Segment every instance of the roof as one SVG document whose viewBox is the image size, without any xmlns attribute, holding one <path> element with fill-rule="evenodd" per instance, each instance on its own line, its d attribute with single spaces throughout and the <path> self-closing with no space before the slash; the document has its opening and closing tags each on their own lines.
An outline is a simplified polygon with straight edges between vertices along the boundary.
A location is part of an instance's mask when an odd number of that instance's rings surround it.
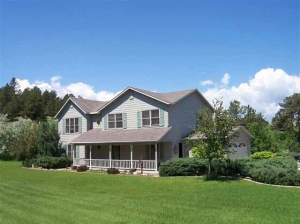
<svg viewBox="0 0 300 224">
<path fill-rule="evenodd" d="M 160 100 L 170 104 L 174 104 L 175 103 L 184 97 L 190 94 L 195 91 L 197 91 L 196 89 L 192 89 L 179 91 L 172 92 L 162 93 L 153 92 L 136 88 L 134 87 L 130 87 L 130 88 L 142 93 L 146 95 L 148 95 L 152 97 Z"/>
<path fill-rule="evenodd" d="M 86 113 L 88 113 L 93 112 L 102 108 L 108 101 L 99 101 L 91 100 L 80 98 L 71 97 L 70 99 L 79 107 Z"/>
<path fill-rule="evenodd" d="M 103 107 L 104 105 L 108 103 L 108 101 L 99 101 L 84 99 L 82 98 L 70 97 L 61 108 L 57 113 L 55 116 L 56 117 L 57 117 L 68 102 L 71 101 L 77 106 L 78 106 L 81 111 L 86 114 L 93 113 L 91 112 L 97 111 Z"/>
<path fill-rule="evenodd" d="M 101 110 L 103 109 L 113 102 L 122 95 L 129 90 L 134 90 L 132 91 L 138 92 L 149 97 L 159 101 L 166 104 L 175 104 L 192 93 L 195 92 L 197 92 L 200 96 L 207 104 L 212 110 L 213 108 L 211 105 L 201 93 L 196 89 L 192 89 L 179 91 L 163 93 L 159 93 L 141 89 L 133 87 L 128 87 L 110 101 L 97 111 L 97 113 Z"/>
<path fill-rule="evenodd" d="M 243 130 L 250 138 L 254 138 L 254 137 L 245 127 L 241 126 L 236 126 L 238 127 L 234 127 L 232 130 L 235 132 L 239 132 L 237 131 Z M 202 133 L 194 133 L 190 138 L 189 136 L 184 139 L 191 139 L 193 140 L 198 139 L 205 138 L 204 134 Z"/>
<path fill-rule="evenodd" d="M 233 127 L 233 131 L 237 131 L 242 130 L 251 138 L 255 138 L 254 137 L 244 126 L 238 126 L 234 128 Z"/>
<path fill-rule="evenodd" d="M 200 96 L 207 104 L 209 107 L 213 109 L 213 108 L 203 95 L 196 89 L 191 89 L 179 91 L 162 93 L 158 93 L 133 87 L 128 87 L 110 101 L 98 101 L 79 98 L 74 97 L 70 97 L 55 116 L 57 117 L 58 115 L 70 100 L 75 104 L 86 114 L 94 114 L 98 113 L 103 109 L 113 102 L 127 91 L 130 90 L 140 93 L 154 99 L 166 104 L 175 104 L 192 93 L 197 92 Z"/>
<path fill-rule="evenodd" d="M 100 129 L 93 129 L 83 133 L 70 143 L 77 144 L 90 144 L 103 143 L 101 144 L 108 143 L 121 143 L 144 142 L 157 142 L 161 140 L 171 129 L 171 127 L 162 128 L 157 126 L 157 128 L 153 128 L 131 129 L 120 129 L 110 130 L 104 131 Z"/>
</svg>

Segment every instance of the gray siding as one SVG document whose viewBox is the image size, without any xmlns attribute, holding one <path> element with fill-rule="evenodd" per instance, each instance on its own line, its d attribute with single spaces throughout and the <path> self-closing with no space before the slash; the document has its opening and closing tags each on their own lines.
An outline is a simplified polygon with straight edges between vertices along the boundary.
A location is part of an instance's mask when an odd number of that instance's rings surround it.
<svg viewBox="0 0 300 224">
<path fill-rule="evenodd" d="M 169 125 L 168 118 L 168 109 L 167 105 L 158 101 L 131 90 L 129 90 L 124 94 L 117 99 L 111 104 L 101 112 L 102 116 L 102 120 L 101 124 L 102 126 L 104 121 L 103 117 L 107 114 L 114 113 L 126 113 L 127 115 L 127 129 L 136 129 L 137 127 L 137 112 L 139 111 L 157 109 L 163 109 L 164 111 L 164 126 L 168 126 Z"/>
<path fill-rule="evenodd" d="M 83 113 L 77 106 L 70 101 L 66 105 L 61 112 L 58 117 L 58 130 L 60 134 L 60 139 L 63 145 L 67 145 L 77 137 L 81 134 L 63 134 L 63 119 L 70 118 L 82 117 L 82 133 L 87 131 L 88 125 L 88 116 Z M 85 156 L 85 147 L 83 146 L 79 146 L 79 150 L 80 150 L 79 154 L 80 158 L 84 158 Z"/>
<path fill-rule="evenodd" d="M 196 125 L 196 113 L 202 108 L 208 107 L 203 100 L 196 91 L 180 101 L 176 104 L 171 106 L 169 110 L 169 124 L 172 128 L 166 137 L 165 135 L 164 141 L 168 141 L 172 142 L 172 157 L 178 157 L 178 153 L 173 153 L 178 151 L 178 143 L 182 142 L 182 138 L 186 137 L 192 132 L 192 128 Z M 183 151 L 183 155 L 187 156 L 188 152 Z"/>
</svg>

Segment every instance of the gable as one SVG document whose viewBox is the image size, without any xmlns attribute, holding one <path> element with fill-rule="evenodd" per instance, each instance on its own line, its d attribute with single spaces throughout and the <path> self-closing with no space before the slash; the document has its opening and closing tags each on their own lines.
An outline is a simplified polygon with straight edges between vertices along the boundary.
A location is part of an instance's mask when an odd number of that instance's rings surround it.
<svg viewBox="0 0 300 224">
<path fill-rule="evenodd" d="M 165 111 L 164 116 L 164 126 L 167 126 L 168 122 L 168 105 L 165 104 L 161 102 L 155 100 L 132 90 L 128 90 L 108 105 L 108 106 L 101 110 L 101 116 L 103 117 L 108 114 L 121 113 L 126 113 L 127 117 L 127 128 L 129 129 L 133 128 L 137 128 L 137 113 L 140 111 L 150 110 L 157 109 L 162 109 Z"/>
</svg>

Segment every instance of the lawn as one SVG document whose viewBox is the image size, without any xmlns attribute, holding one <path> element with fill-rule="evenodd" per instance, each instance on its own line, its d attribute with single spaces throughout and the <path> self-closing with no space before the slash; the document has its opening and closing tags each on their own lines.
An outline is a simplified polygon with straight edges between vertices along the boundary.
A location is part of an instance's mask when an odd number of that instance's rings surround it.
<svg viewBox="0 0 300 224">
<path fill-rule="evenodd" d="M 227 181 L 204 181 L 200 178 L 191 177 L 179 178 L 159 178 L 128 176 L 111 175 L 92 173 L 75 173 L 63 171 L 48 171 L 34 170 L 22 168 L 20 162 L 0 162 L 0 224 L 13 223 L 40 223 L 84 223 L 88 224 L 95 223 L 101 223 L 105 224 L 114 223 L 216 223 L 300 223 L 300 189 L 271 187 L 258 185 L 243 180 Z"/>
</svg>

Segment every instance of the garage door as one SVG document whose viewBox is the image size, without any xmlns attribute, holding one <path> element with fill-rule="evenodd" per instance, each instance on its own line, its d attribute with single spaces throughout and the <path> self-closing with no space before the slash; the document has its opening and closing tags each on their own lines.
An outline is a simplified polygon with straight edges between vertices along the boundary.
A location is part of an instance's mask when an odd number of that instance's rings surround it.
<svg viewBox="0 0 300 224">
<path fill-rule="evenodd" d="M 234 153 L 229 153 L 228 156 L 231 160 L 232 159 L 244 157 L 248 157 L 248 153 L 247 146 L 245 142 L 236 142 L 231 145 L 230 150 Z"/>
</svg>

